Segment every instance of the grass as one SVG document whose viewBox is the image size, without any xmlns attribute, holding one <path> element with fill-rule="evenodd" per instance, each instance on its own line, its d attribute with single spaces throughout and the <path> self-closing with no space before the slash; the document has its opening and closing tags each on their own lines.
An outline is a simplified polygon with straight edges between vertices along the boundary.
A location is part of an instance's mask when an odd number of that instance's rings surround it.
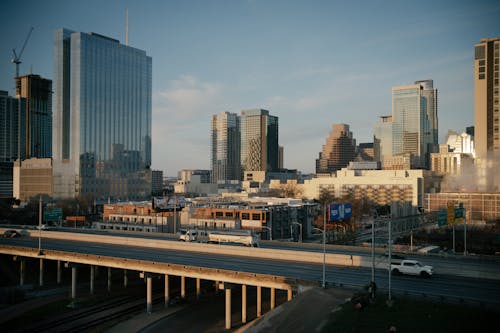
<svg viewBox="0 0 500 333">
<path fill-rule="evenodd" d="M 387 306 L 385 298 L 378 297 L 376 302 L 360 310 L 356 310 L 351 302 L 345 303 L 339 310 L 335 312 L 322 330 L 323 333 L 332 332 L 338 333 L 343 332 L 388 332 L 390 326 L 395 326 L 398 332 L 451 332 L 455 333 L 464 332 L 488 332 L 499 325 L 498 319 L 499 313 L 488 311 L 478 308 L 430 302 L 419 301 L 403 298 L 393 300 L 392 306 Z"/>
</svg>

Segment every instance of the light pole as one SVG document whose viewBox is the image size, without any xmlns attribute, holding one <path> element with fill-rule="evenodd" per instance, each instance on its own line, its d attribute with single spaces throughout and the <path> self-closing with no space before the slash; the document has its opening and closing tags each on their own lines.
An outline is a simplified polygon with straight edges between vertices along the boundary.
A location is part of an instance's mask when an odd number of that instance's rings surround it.
<svg viewBox="0 0 500 333">
<path fill-rule="evenodd" d="M 299 227 L 299 242 L 302 243 L 302 224 L 301 224 L 297 222 L 292 222 L 292 225 L 298 225 Z"/>
<path fill-rule="evenodd" d="M 323 261 L 322 280 L 322 288 L 326 288 L 326 255 L 325 236 L 325 231 L 321 229 L 317 228 L 312 228 L 312 230 L 317 230 L 323 234 Z"/>
<path fill-rule="evenodd" d="M 269 231 L 270 240 L 272 241 L 272 229 L 270 227 L 266 226 L 262 226 L 262 228 L 268 229 Z"/>
<path fill-rule="evenodd" d="M 374 248 L 375 248 L 374 241 L 374 218 L 372 218 L 371 235 L 371 254 L 372 258 L 371 277 L 371 282 L 374 283 L 375 281 L 375 275 L 374 271 L 375 267 L 375 263 Z"/>
<path fill-rule="evenodd" d="M 43 254 L 42 253 L 41 246 L 41 241 L 42 223 L 42 198 L 40 194 L 39 201 L 39 224 L 38 229 L 39 227 L 38 245 L 39 255 Z"/>
</svg>

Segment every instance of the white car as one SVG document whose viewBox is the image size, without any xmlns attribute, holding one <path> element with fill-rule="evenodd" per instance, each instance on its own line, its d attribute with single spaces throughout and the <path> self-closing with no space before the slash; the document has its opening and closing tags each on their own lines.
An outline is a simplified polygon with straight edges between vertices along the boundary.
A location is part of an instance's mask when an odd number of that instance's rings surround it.
<svg viewBox="0 0 500 333">
<path fill-rule="evenodd" d="M 393 261 L 391 264 L 391 272 L 394 274 L 403 274 L 420 276 L 425 277 L 429 277 L 433 275 L 433 266 L 423 265 L 417 260 L 402 260 L 400 261 Z"/>
</svg>

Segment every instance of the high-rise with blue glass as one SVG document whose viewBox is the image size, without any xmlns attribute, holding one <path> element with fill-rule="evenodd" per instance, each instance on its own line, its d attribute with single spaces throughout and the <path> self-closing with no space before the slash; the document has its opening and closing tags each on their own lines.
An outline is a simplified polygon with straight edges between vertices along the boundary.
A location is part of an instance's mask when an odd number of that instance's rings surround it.
<svg viewBox="0 0 500 333">
<path fill-rule="evenodd" d="M 53 160 L 54 198 L 72 198 L 83 195 L 90 195 L 96 198 L 135 198 L 147 196 L 151 193 L 151 138 L 152 60 L 145 51 L 124 45 L 117 40 L 94 33 L 75 32 L 65 29 L 55 31 L 54 56 L 53 142 Z"/>
</svg>

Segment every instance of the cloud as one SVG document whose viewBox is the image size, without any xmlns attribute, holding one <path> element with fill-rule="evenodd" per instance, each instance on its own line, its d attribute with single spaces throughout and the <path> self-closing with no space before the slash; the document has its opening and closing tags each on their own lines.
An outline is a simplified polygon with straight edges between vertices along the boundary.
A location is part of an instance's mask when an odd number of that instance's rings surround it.
<svg viewBox="0 0 500 333">
<path fill-rule="evenodd" d="M 153 148 L 153 168 L 164 170 L 166 175 L 175 175 L 177 171 L 183 168 L 207 168 L 209 163 L 209 154 L 210 120 L 212 115 L 224 111 L 223 107 L 224 103 L 223 85 L 216 82 L 204 82 L 193 75 L 183 75 L 169 83 L 167 88 L 153 93 L 153 113 L 152 126 Z"/>
</svg>

